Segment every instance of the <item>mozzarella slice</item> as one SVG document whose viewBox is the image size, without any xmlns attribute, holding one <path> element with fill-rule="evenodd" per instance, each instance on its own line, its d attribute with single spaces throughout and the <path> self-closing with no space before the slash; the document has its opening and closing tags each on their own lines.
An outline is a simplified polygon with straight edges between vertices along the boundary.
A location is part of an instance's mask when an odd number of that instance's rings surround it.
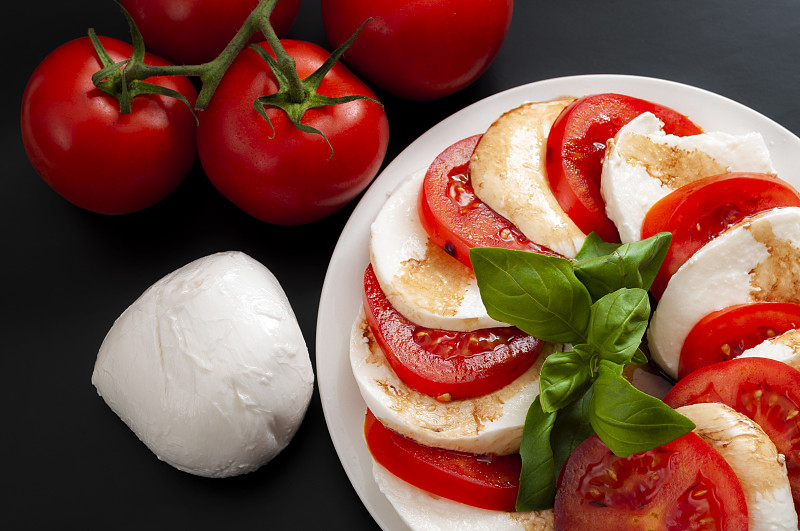
<svg viewBox="0 0 800 531">
<path fill-rule="evenodd" d="M 513 382 L 490 394 L 475 398 L 445 402 L 411 389 L 395 374 L 371 333 L 362 308 L 351 331 L 350 355 L 351 367 L 361 394 L 370 410 L 387 427 L 424 445 L 479 454 L 505 455 L 518 452 L 527 410 L 539 392 L 539 373 L 545 357 L 556 348 L 550 344 L 545 344 L 537 360 L 529 370 Z"/>
<path fill-rule="evenodd" d="M 470 177 L 477 197 L 516 226 L 530 240 L 569 258 L 574 258 L 586 238 L 584 234 L 562 209 L 551 190 L 546 171 L 546 147 L 548 134 L 553 123 L 560 113 L 574 98 L 525 104 L 506 113 L 496 120 L 486 131 L 477 145 L 469 164 Z"/>
<path fill-rule="evenodd" d="M 659 200 L 681 186 L 706 177 L 731 172 L 743 171 L 765 173 L 775 173 L 767 147 L 760 134 L 733 135 L 721 132 L 713 132 L 683 137 L 665 134 L 662 121 L 650 112 L 640 115 L 620 129 L 617 135 L 608 142 L 601 179 L 601 192 L 606 203 L 606 214 L 616 225 L 623 243 L 641 240 L 641 228 L 647 211 Z"/>
<path fill-rule="evenodd" d="M 774 209 L 746 219 L 732 226 L 698 250 L 672 277 L 652 317 L 648 333 L 648 343 L 653 360 L 672 377 L 676 379 L 681 348 L 689 331 L 705 315 L 732 305 L 764 301 L 800 303 L 800 207 Z"/>
<path fill-rule="evenodd" d="M 381 209 L 371 227 L 370 246 L 371 262 L 379 283 L 389 301 L 405 317 L 416 324 L 426 327 L 460 331 L 470 331 L 483 328 L 508 325 L 490 318 L 481 299 L 474 273 L 471 269 L 449 255 L 430 240 L 419 220 L 417 202 L 425 172 L 421 171 L 414 174 L 394 191 Z"/>
<path fill-rule="evenodd" d="M 418 488 L 398 478 L 379 464 L 373 463 L 373 474 L 379 487 L 405 523 L 414 531 L 450 531 L 454 530 L 467 531 L 550 531 L 554 529 L 552 509 L 543 511 L 519 512 L 496 511 L 473 507 L 438 496 Z"/>
<path fill-rule="evenodd" d="M 756 423 L 726 405 L 718 403 L 700 403 L 681 407 L 676 409 L 696 424 L 695 432 L 715 449 L 726 461 L 737 475 L 743 490 L 747 505 L 750 531 L 796 531 L 798 527 L 798 518 L 795 510 L 783 455 L 779 454 L 769 437 Z"/>
<path fill-rule="evenodd" d="M 787 364 L 800 371 L 800 330 L 794 329 L 769 339 L 743 352 L 740 357 L 756 357 L 769 358 L 777 360 Z"/>
</svg>

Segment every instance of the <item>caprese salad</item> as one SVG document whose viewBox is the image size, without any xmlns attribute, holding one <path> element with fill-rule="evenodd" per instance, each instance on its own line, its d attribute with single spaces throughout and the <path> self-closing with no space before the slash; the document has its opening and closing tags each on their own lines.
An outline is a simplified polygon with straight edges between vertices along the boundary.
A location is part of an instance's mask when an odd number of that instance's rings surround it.
<svg viewBox="0 0 800 531">
<path fill-rule="evenodd" d="M 374 479 L 405 521 L 416 529 L 797 529 L 800 494 L 800 193 L 776 174 L 767 145 L 757 132 L 741 135 L 705 131 L 674 109 L 620 94 L 599 94 L 523 104 L 501 115 L 484 133 L 466 138 L 445 149 L 426 170 L 410 176 L 389 197 L 370 227 L 370 263 L 364 274 L 362 308 L 351 329 L 350 364 L 365 405 L 365 440 L 374 460 Z"/>
</svg>

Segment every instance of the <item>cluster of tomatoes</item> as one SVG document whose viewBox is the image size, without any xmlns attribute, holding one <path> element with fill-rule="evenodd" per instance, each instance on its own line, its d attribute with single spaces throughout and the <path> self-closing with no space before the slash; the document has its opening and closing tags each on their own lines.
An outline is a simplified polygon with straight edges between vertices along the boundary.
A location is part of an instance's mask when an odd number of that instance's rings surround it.
<svg viewBox="0 0 800 531">
<path fill-rule="evenodd" d="M 388 145 L 389 127 L 385 109 L 376 101 L 362 99 L 311 109 L 303 114 L 301 129 L 279 108 L 266 108 L 267 121 L 253 108 L 255 99 L 277 92 L 279 83 L 265 61 L 252 49 L 244 48 L 226 70 L 206 109 L 192 112 L 198 95 L 190 67 L 185 75 L 151 77 L 145 81 L 178 92 L 191 104 L 158 93 L 135 96 L 130 113 L 122 114 L 118 100 L 98 89 L 91 77 L 104 66 L 89 36 L 66 43 L 47 56 L 34 72 L 24 93 L 21 116 L 22 139 L 33 167 L 50 186 L 70 202 L 103 215 L 136 212 L 159 202 L 176 189 L 199 158 L 205 174 L 222 194 L 253 217 L 275 224 L 298 224 L 316 221 L 335 212 L 362 192 L 379 171 Z M 509 27 L 514 0 L 446 1 L 437 2 L 413 1 L 322 0 L 321 8 L 326 33 L 332 46 L 343 45 L 364 22 L 370 19 L 345 55 L 345 63 L 370 82 L 399 97 L 414 100 L 442 98 L 467 86 L 483 73 L 498 52 Z M 154 65 L 203 65 L 216 59 L 260 0 L 121 0 L 149 50 L 142 61 Z M 340 62 L 331 67 L 315 91 L 328 98 L 361 95 L 377 100 L 370 87 Z M 285 51 L 294 60 L 300 80 L 313 73 L 330 55 L 325 49 L 306 41 L 282 40 Z M 269 18 L 276 35 L 285 36 L 298 14 L 301 0 L 279 0 Z M 130 44 L 113 38 L 99 38 L 111 61 L 123 67 L 134 51 Z M 275 55 L 266 41 L 256 44 Z M 452 39 L 452 30 L 465 38 Z M 310 127 L 323 134 L 309 134 Z"/>
</svg>

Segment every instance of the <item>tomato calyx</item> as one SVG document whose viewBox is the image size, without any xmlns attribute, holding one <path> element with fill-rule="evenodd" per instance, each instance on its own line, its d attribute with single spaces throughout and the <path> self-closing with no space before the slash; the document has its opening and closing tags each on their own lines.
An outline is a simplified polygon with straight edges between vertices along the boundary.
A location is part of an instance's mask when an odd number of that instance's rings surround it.
<svg viewBox="0 0 800 531">
<path fill-rule="evenodd" d="M 334 51 L 317 70 L 302 80 L 297 75 L 294 60 L 285 52 L 267 17 L 260 20 L 262 30 L 271 46 L 275 57 L 258 45 L 250 46 L 268 65 L 280 87 L 276 93 L 259 97 L 254 101 L 254 108 L 271 126 L 274 134 L 274 129 L 266 111 L 266 106 L 275 107 L 283 110 L 297 129 L 312 134 L 318 134 L 324 138 L 330 149 L 333 157 L 333 148 L 325 135 L 318 129 L 301 122 L 303 115 L 310 109 L 345 103 L 360 99 L 364 99 L 382 106 L 377 100 L 364 95 L 351 95 L 339 97 L 332 97 L 319 94 L 317 90 L 326 75 L 355 40 L 363 28 L 371 19 L 364 22 L 349 39 Z"/>
</svg>

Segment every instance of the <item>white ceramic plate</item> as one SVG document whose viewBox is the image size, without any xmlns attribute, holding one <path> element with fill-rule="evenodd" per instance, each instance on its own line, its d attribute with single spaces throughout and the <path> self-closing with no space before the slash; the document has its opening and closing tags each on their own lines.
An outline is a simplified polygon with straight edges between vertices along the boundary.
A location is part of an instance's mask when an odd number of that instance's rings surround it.
<svg viewBox="0 0 800 531">
<path fill-rule="evenodd" d="M 349 366 L 349 333 L 360 304 L 363 273 L 369 261 L 368 244 L 370 225 L 388 195 L 406 176 L 419 169 L 427 167 L 444 148 L 465 137 L 483 132 L 500 114 L 528 101 L 543 101 L 566 95 L 575 96 L 607 92 L 615 92 L 645 99 L 671 107 L 687 116 L 707 131 L 719 130 L 731 133 L 761 132 L 770 150 L 779 176 L 800 188 L 800 139 L 780 125 L 743 105 L 702 89 L 658 79 L 615 75 L 587 75 L 546 80 L 518 87 L 484 99 L 454 114 L 431 129 L 414 142 L 389 164 L 363 197 L 343 230 L 330 262 L 322 291 L 317 323 L 316 368 L 323 409 L 333 443 L 350 481 L 366 507 L 383 530 L 398 531 L 409 529 L 378 489 L 372 477 L 372 461 L 362 436 L 365 408 Z"/>
</svg>

